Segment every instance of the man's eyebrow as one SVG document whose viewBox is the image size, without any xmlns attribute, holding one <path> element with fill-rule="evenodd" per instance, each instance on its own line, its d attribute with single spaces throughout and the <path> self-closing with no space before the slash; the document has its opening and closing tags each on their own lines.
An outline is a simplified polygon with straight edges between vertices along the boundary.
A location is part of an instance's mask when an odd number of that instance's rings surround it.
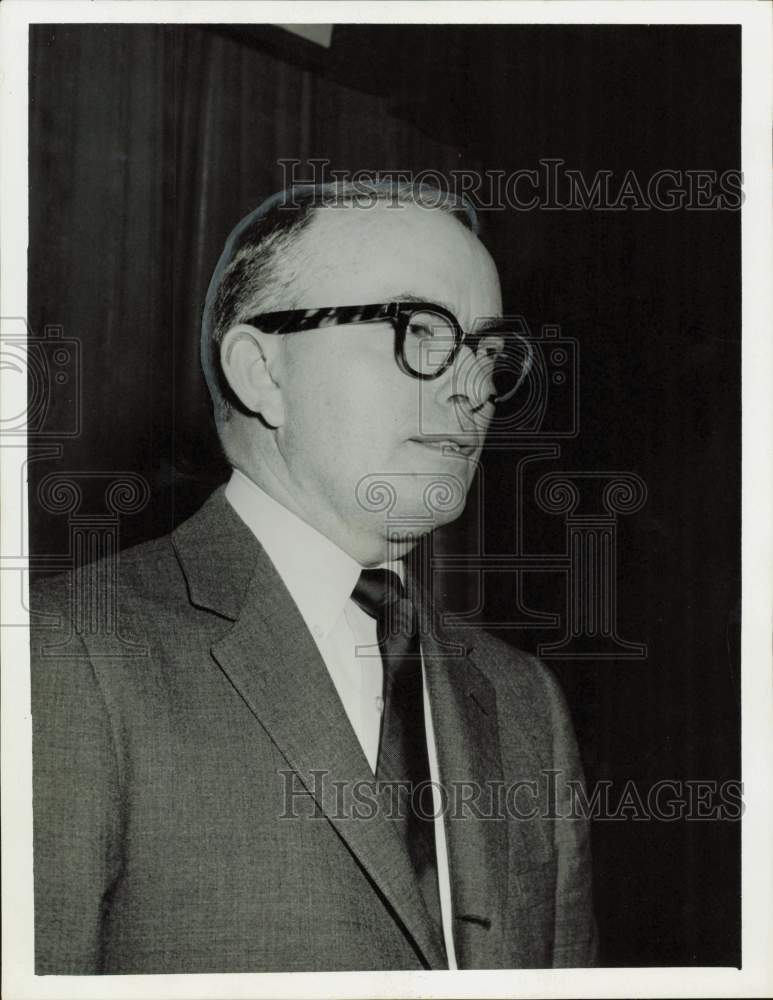
<svg viewBox="0 0 773 1000">
<path fill-rule="evenodd" d="M 483 333 L 492 330 L 501 330 L 503 317 L 499 316 L 492 316 L 479 319 L 473 326 L 475 333 Z"/>
<path fill-rule="evenodd" d="M 425 296 L 418 295 L 414 293 L 406 291 L 393 296 L 392 301 L 400 302 L 419 303 L 430 303 L 441 306 L 451 312 L 455 315 L 454 309 L 447 303 L 441 300 L 435 299 L 429 299 Z"/>
<path fill-rule="evenodd" d="M 447 303 L 437 299 L 428 300 L 426 297 L 417 295 L 414 293 L 406 291 L 393 296 L 392 301 L 415 303 L 423 303 L 430 302 L 434 304 L 442 306 L 454 315 L 456 314 L 453 308 Z M 481 334 L 493 329 L 500 329 L 502 321 L 502 316 L 490 316 L 478 319 L 472 325 L 472 329 L 475 334 Z"/>
</svg>

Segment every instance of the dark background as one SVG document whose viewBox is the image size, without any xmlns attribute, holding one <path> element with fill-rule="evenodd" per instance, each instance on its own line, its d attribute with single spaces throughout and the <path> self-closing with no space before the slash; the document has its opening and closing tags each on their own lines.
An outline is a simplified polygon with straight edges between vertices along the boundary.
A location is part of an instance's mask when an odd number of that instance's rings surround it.
<svg viewBox="0 0 773 1000">
<path fill-rule="evenodd" d="M 227 472 L 218 450 L 198 361 L 198 326 L 206 285 L 230 227 L 285 181 L 277 159 L 321 157 L 342 170 L 535 169 L 540 158 L 558 157 L 590 179 L 597 169 L 611 170 L 618 180 L 632 167 L 644 181 L 658 169 L 740 169 L 740 29 L 726 26 L 335 26 L 331 49 L 320 48 L 272 27 L 33 26 L 30 49 L 30 174 L 29 323 L 35 338 L 53 323 L 81 344 L 82 371 L 52 398 L 48 424 L 66 426 L 76 390 L 84 402 L 81 433 L 62 440 L 62 456 L 30 462 L 30 550 L 45 572 L 47 557 L 68 551 L 68 519 L 44 509 L 35 492 L 42 477 L 52 472 L 133 471 L 149 482 L 153 501 L 121 523 L 122 546 L 164 533 L 193 511 Z M 517 211 L 483 212 L 486 239 L 501 270 L 506 310 L 523 314 L 532 328 L 555 322 L 581 345 L 581 433 L 539 470 L 629 470 L 648 484 L 644 509 L 619 523 L 618 627 L 621 637 L 648 645 L 646 660 L 548 661 L 560 677 L 573 712 L 589 782 L 611 780 L 618 791 L 632 778 L 644 792 L 657 780 L 731 779 L 740 777 L 739 617 L 740 575 L 740 213 L 729 211 Z M 595 895 L 605 965 L 740 965 L 740 823 L 635 821 L 594 823 Z M 469 543 L 481 515 L 488 552 L 508 551 L 514 509 L 513 454 L 493 449 L 484 455 L 486 498 L 441 541 L 450 553 Z M 527 542 L 532 551 L 559 551 L 563 543 L 561 518 L 535 518 Z M 513 602 L 512 584 L 500 574 L 486 589 L 485 620 L 506 620 Z M 528 582 L 529 605 L 560 611 L 557 581 L 543 573 Z M 529 650 L 557 634 L 524 629 L 503 636 Z M 460 584 L 448 597 L 463 610 L 469 589 Z"/>
</svg>

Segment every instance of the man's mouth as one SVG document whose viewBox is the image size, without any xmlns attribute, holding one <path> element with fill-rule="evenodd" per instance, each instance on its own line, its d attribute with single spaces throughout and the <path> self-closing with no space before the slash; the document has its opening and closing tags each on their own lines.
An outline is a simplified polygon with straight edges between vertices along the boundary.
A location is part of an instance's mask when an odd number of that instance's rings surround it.
<svg viewBox="0 0 773 1000">
<path fill-rule="evenodd" d="M 465 458 L 472 458 L 478 452 L 478 440 L 468 437 L 458 438 L 440 435 L 427 435 L 410 438 L 414 442 L 440 452 Z"/>
</svg>

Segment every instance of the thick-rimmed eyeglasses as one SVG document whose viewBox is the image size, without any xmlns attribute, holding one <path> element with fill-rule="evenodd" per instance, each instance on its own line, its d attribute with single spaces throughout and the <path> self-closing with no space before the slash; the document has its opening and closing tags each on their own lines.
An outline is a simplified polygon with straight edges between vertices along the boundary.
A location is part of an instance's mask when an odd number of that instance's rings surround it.
<svg viewBox="0 0 773 1000">
<path fill-rule="evenodd" d="M 242 321 L 267 333 L 284 334 L 304 332 L 336 326 L 390 321 L 395 331 L 394 353 L 399 368 L 414 378 L 426 380 L 438 378 L 453 364 L 463 346 L 469 347 L 476 357 L 490 359 L 493 363 L 494 375 L 503 358 L 509 355 L 515 342 L 520 339 L 512 330 L 508 330 L 506 321 L 491 319 L 477 321 L 474 331 L 465 333 L 453 313 L 444 307 L 431 302 L 398 301 L 390 303 L 328 307 L 272 312 L 255 315 Z M 491 398 L 496 401 L 496 392 Z"/>
</svg>

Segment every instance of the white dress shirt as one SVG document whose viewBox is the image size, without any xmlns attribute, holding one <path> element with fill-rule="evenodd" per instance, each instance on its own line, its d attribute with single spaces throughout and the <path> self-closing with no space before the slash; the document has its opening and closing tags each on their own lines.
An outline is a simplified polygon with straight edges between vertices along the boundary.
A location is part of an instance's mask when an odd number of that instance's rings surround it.
<svg viewBox="0 0 773 1000">
<path fill-rule="evenodd" d="M 376 769 L 382 710 L 383 666 L 378 652 L 376 621 L 350 599 L 363 567 L 324 535 L 280 504 L 238 470 L 234 470 L 224 494 L 236 512 L 252 531 L 273 563 L 299 610 L 322 656 L 353 729 L 374 774 Z M 424 709 L 430 771 L 433 788 L 439 892 L 444 938 L 450 969 L 457 969 L 452 934 L 452 914 L 448 860 L 440 797 L 437 787 L 439 772 L 425 673 L 424 671 Z M 403 576 L 402 562 L 383 565 Z"/>
</svg>

